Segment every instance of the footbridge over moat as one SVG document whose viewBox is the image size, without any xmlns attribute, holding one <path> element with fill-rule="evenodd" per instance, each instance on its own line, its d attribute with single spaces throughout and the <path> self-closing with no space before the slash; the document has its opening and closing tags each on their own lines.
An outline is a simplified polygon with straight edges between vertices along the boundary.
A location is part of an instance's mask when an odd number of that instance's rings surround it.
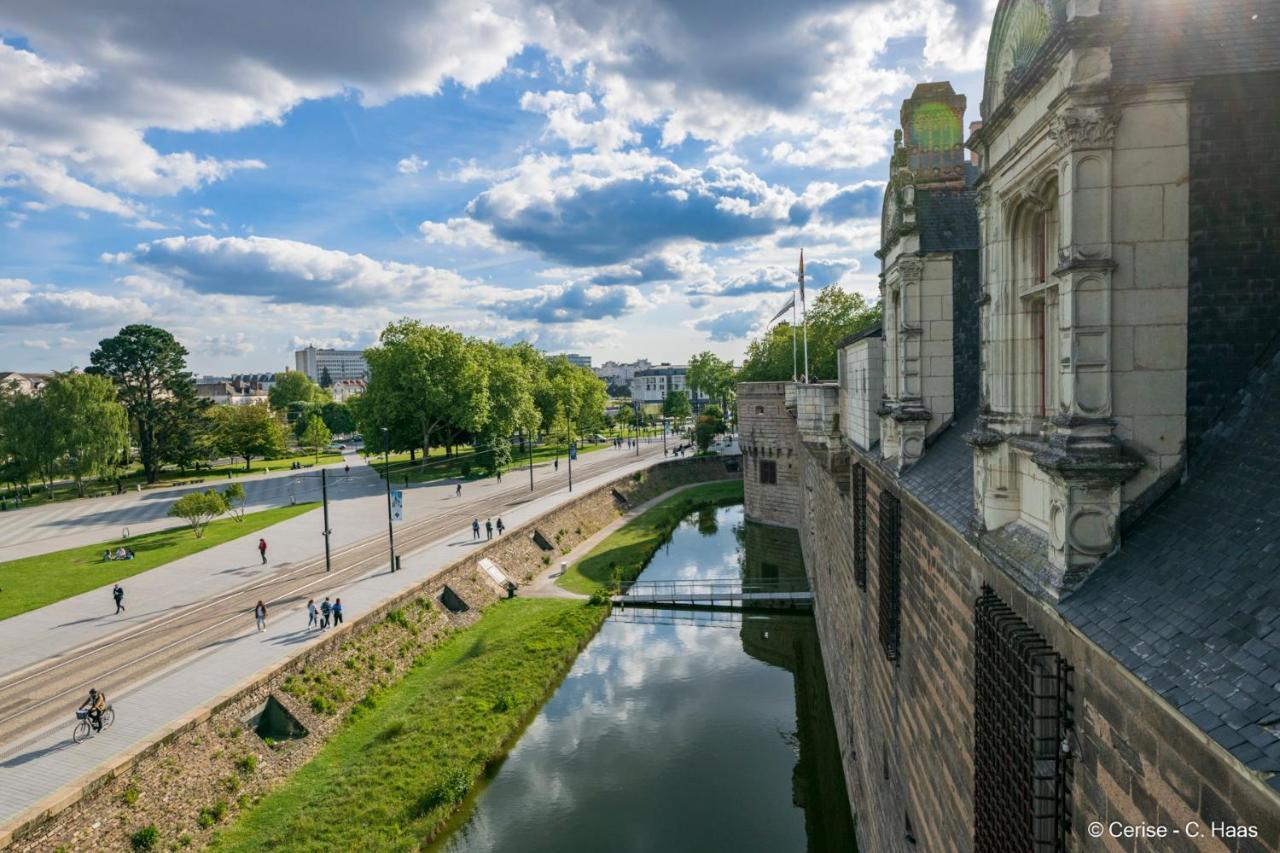
<svg viewBox="0 0 1280 853">
<path fill-rule="evenodd" d="M 724 578 L 720 579 L 639 581 L 623 583 L 618 593 L 611 598 L 613 605 L 620 607 L 716 609 L 721 610 L 784 609 L 812 609 L 814 596 L 805 578 L 782 578 L 745 580 L 741 578 Z"/>
</svg>

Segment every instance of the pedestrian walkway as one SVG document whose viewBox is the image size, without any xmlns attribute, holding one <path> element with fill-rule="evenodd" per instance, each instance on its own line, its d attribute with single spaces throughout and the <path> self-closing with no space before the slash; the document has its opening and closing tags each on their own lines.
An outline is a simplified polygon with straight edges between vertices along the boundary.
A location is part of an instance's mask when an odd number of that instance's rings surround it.
<svg viewBox="0 0 1280 853">
<path fill-rule="evenodd" d="M 246 612 L 244 629 L 235 636 L 210 645 L 205 653 L 181 661 L 111 699 L 116 711 L 116 723 L 110 730 L 79 746 L 70 742 L 72 718 L 70 707 L 64 720 L 51 720 L 48 728 L 0 749 L 0 827 L 10 826 L 66 795 L 69 787 L 94 779 L 108 765 L 145 747 L 263 671 L 301 653 L 321 635 L 308 630 L 304 600 L 293 607 L 272 607 L 266 631 L 258 633 L 251 614 Z M 349 621 L 434 575 L 472 548 L 469 522 L 414 553 L 403 555 L 402 571 L 392 574 L 380 568 L 323 592 L 342 598 Z M 509 528 L 515 528 L 608 481 L 663 460 L 659 452 L 601 473 L 587 474 L 575 486 L 575 495 L 561 489 L 512 507 L 503 514 Z M 437 500 L 453 500 L 452 489 L 418 489 L 406 496 L 406 516 L 428 515 Z M 23 657 L 12 646 L 16 632 L 0 621 L 0 654 L 11 660 Z M 350 513 L 365 513 L 364 504 L 378 505 L 385 519 L 385 496 L 368 495 L 349 501 Z M 195 582 L 194 576 L 156 569 L 151 574 L 162 573 L 158 583 Z M 256 537 L 241 541 L 247 552 L 235 565 L 251 565 L 258 557 L 251 549 Z M 310 513 L 268 530 L 267 541 L 282 541 L 277 529 L 308 518 Z M 492 481 L 476 481 L 467 488 L 474 493 L 492 487 Z M 101 611 L 109 612 L 109 589 L 103 589 Z M 133 590 L 125 604 L 143 607 Z M 38 611 L 5 622 L 33 617 Z M 271 555 L 280 556 L 276 544 Z M 314 546 L 306 556 L 315 556 Z"/>
<path fill-rule="evenodd" d="M 182 495 L 212 488 L 221 490 L 231 483 L 240 483 L 245 487 L 248 511 L 321 499 L 318 468 L 289 471 L 286 462 L 280 462 L 282 470 L 260 475 L 248 475 L 232 479 L 212 477 L 197 485 L 154 489 L 96 498 L 86 498 L 0 512 L 0 562 L 69 548 L 100 543 L 121 537 L 126 529 L 131 537 L 181 523 L 167 515 L 169 507 Z M 344 462 L 327 465 L 330 477 L 340 489 Z M 358 467 L 367 469 L 358 455 L 350 454 L 346 457 L 354 473 Z"/>
</svg>

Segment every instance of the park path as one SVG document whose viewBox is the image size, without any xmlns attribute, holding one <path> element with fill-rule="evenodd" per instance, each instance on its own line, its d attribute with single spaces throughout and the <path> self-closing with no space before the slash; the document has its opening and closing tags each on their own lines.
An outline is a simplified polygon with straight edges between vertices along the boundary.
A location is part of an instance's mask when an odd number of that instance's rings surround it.
<svg viewBox="0 0 1280 853">
<path fill-rule="evenodd" d="M 111 730 L 80 745 L 70 744 L 73 701 L 61 715 L 53 704 L 44 716 L 48 725 L 33 724 L 0 745 L 0 845 L 4 844 L 5 829 L 69 796 L 81 785 L 161 737 L 258 674 L 307 649 L 320 635 L 306 630 L 305 598 L 340 595 L 351 619 L 429 578 L 475 545 L 465 515 L 501 515 L 512 529 L 570 500 L 564 464 L 556 473 L 548 466 L 534 467 L 539 490 L 549 490 L 529 500 L 513 471 L 500 486 L 491 480 L 466 482 L 462 498 L 453 497 L 453 483 L 437 483 L 408 490 L 405 500 L 407 522 L 441 515 L 448 523 L 428 545 L 403 555 L 402 571 L 392 574 L 381 565 L 326 585 L 323 573 L 312 573 L 315 588 L 299 596 L 285 596 L 271 608 L 268 631 L 257 633 L 249 609 L 237 603 L 222 622 L 169 620 L 163 630 L 176 638 L 191 630 L 201 633 L 196 650 L 139 674 L 135 683 L 109 690 L 118 720 Z M 575 467 L 575 492 L 579 493 L 663 460 L 661 445 L 644 447 L 641 457 L 606 450 L 586 456 Z M 110 603 L 106 590 L 61 602 L 64 613 L 80 607 L 85 624 L 44 625 L 74 657 L 73 639 L 80 629 L 120 628 L 98 618 Z M 375 492 L 352 497 L 331 524 L 376 534 L 385 524 L 385 496 Z M 190 587 L 201 572 L 190 566 L 182 572 L 159 568 L 129 580 L 134 588 L 156 574 L 157 595 L 190 601 Z M 15 648 L 23 620 L 34 627 L 42 610 L 0 622 L 0 655 L 9 660 L 30 660 Z M 237 542 L 207 550 L 204 571 L 240 584 L 251 582 L 236 574 L 248 561 L 240 552 L 224 564 L 215 553 Z M 108 642 L 81 673 L 96 673 L 114 667 L 110 655 L 116 643 Z M 278 545 L 286 540 L 278 530 L 317 515 L 309 513 L 268 529 L 264 535 Z M 170 601 L 158 597 L 156 607 L 141 627 L 163 621 Z M 322 550 L 317 531 L 311 530 L 311 547 L 291 557 L 312 559 Z M 77 690 L 88 688 L 91 676 L 83 674 Z M 39 673 L 46 665 L 38 661 L 25 671 Z M 376 484 L 376 476 L 367 469 L 359 474 Z M 256 535 L 238 545 L 243 551 L 256 541 Z M 0 695 L 11 692 L 0 676 Z M 144 610 L 136 595 L 125 600 Z M 261 597 L 274 602 L 279 596 L 263 592 Z"/>
</svg>

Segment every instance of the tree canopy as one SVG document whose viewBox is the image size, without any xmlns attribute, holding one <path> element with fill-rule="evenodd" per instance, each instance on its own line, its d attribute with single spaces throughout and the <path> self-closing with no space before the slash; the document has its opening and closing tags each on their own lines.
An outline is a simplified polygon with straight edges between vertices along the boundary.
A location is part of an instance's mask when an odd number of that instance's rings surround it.
<svg viewBox="0 0 1280 853">
<path fill-rule="evenodd" d="M 255 457 L 271 458 L 283 454 L 285 447 L 285 428 L 267 405 L 255 404 L 251 405 L 229 405 L 216 407 L 213 411 L 213 428 L 214 444 L 220 452 L 245 459 L 245 471 L 250 469 L 251 459 Z"/>
<path fill-rule="evenodd" d="M 677 389 L 669 392 L 663 403 L 663 415 L 679 420 L 689 417 L 692 411 L 689 398 L 685 391 Z"/>
<path fill-rule="evenodd" d="M 311 404 L 321 404 L 330 400 L 329 393 L 310 379 L 306 374 L 299 371 L 288 371 L 283 373 L 276 374 L 274 382 L 268 393 L 268 400 L 272 408 L 278 411 L 287 411 L 292 404 L 302 403 Z"/>
<path fill-rule="evenodd" d="M 736 379 L 736 371 L 732 362 L 720 358 L 710 351 L 705 351 L 694 356 L 690 359 L 686 376 L 686 384 L 695 397 L 700 395 L 719 402 L 723 407 L 728 405 L 733 396 Z"/>
<path fill-rule="evenodd" d="M 41 392 L 42 403 L 49 408 L 54 433 L 53 440 L 66 473 L 73 479 L 81 497 L 85 492 L 85 479 L 100 475 L 120 459 L 128 444 L 128 418 L 125 409 L 116 399 L 116 388 L 110 379 L 99 375 L 67 373 L 56 375 Z"/>
<path fill-rule="evenodd" d="M 830 285 L 820 291 L 808 312 L 809 370 L 811 380 L 829 380 L 837 378 L 836 359 L 836 344 L 845 337 L 870 327 L 880 321 L 881 313 L 879 304 L 869 305 L 861 295 L 846 292 L 837 285 Z M 793 370 L 792 325 L 784 322 L 770 328 L 761 337 L 751 341 L 742 367 L 737 377 L 738 381 L 781 381 L 791 379 Z M 803 353 L 801 351 L 799 371 L 803 373 Z M 802 330 L 796 329 L 797 337 Z"/>
<path fill-rule="evenodd" d="M 90 365 L 85 372 L 106 376 L 115 383 L 119 402 L 125 407 L 136 431 L 142 466 L 148 482 L 156 482 L 162 458 L 162 445 L 156 438 L 165 421 L 181 410 L 195 405 L 195 383 L 186 366 L 187 351 L 168 331 L 145 324 L 134 324 L 122 328 L 116 336 L 102 340 L 90 356 Z"/>
</svg>

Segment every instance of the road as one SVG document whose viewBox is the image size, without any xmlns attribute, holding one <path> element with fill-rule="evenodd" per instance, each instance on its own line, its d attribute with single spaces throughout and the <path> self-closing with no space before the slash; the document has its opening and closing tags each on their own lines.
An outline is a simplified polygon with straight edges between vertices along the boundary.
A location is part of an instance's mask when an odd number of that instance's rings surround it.
<svg viewBox="0 0 1280 853">
<path fill-rule="evenodd" d="M 221 489 L 231 482 L 241 483 L 245 488 L 248 511 L 288 504 L 292 498 L 299 502 L 319 500 L 319 483 L 316 477 L 301 477 L 286 469 L 260 475 L 249 475 L 233 479 L 210 478 L 197 485 L 153 489 L 95 498 L 86 498 L 0 512 L 0 562 L 68 548 L 101 543 L 121 536 L 125 528 L 134 536 L 182 523 L 167 515 L 169 507 L 182 495 L 211 488 Z M 342 471 L 343 462 L 323 467 Z M 353 454 L 349 456 L 353 468 L 361 460 Z"/>
<path fill-rule="evenodd" d="M 332 571 L 325 574 L 322 554 L 288 563 L 214 595 L 200 595 L 166 603 L 149 618 L 134 622 L 120 631 L 72 646 L 0 677 L 0 744 L 13 745 L 28 742 L 53 719 L 63 723 L 92 683 L 111 697 L 123 696 L 134 686 L 193 658 L 243 638 L 252 621 L 247 616 L 261 598 L 273 614 L 281 614 L 314 598 L 376 575 L 384 575 L 389 560 L 385 528 L 376 528 L 376 533 L 333 552 Z M 527 473 L 510 472 L 501 484 L 465 484 L 463 499 L 452 499 L 453 484 L 433 484 L 411 490 L 409 501 L 432 506 L 430 517 L 396 527 L 396 551 L 404 556 L 466 529 L 472 518 L 511 514 L 514 508 L 567 488 L 565 463 L 554 475 L 549 466 L 538 466 L 535 488 L 531 493 Z M 633 451 L 602 451 L 583 456 L 573 465 L 576 482 L 642 461 L 662 459 L 662 444 L 643 445 L 638 458 Z"/>
</svg>

